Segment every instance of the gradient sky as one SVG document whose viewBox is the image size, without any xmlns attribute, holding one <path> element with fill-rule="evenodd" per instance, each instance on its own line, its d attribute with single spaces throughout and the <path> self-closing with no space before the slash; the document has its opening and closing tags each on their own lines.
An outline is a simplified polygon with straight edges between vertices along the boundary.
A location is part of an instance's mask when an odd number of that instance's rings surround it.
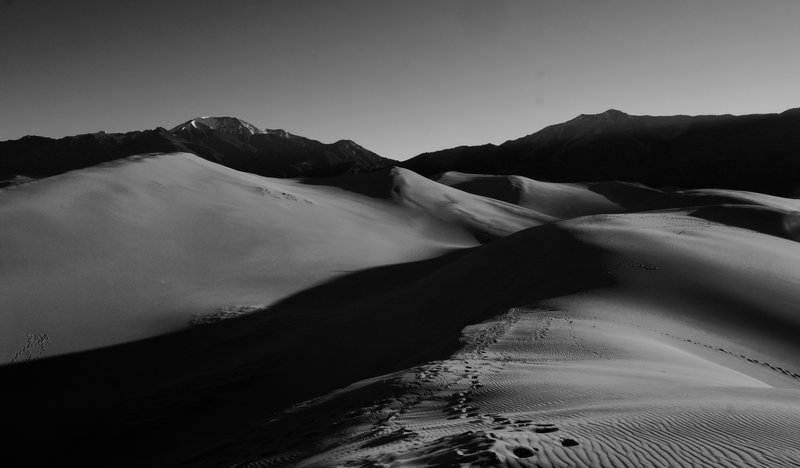
<svg viewBox="0 0 800 468">
<path fill-rule="evenodd" d="M 234 115 L 263 128 L 278 128 L 326 142 L 349 138 L 382 155 L 402 160 L 420 153 L 465 144 L 502 143 L 585 113 L 597 113 L 613 107 L 635 115 L 777 113 L 800 104 L 800 0 L 678 0 L 504 1 L 498 0 L 438 1 L 326 0 L 256 1 L 0 0 L 0 141 L 32 134 L 56 137 L 102 130 L 113 132 L 173 126 L 198 115 Z"/>
</svg>

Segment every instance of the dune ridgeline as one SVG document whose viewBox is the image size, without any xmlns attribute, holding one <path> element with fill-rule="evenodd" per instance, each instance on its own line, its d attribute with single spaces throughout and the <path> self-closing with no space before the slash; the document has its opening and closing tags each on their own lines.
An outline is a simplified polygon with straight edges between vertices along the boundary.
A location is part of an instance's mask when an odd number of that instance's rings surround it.
<svg viewBox="0 0 800 468">
<path fill-rule="evenodd" d="M 7 451 L 21 467 L 77 463 L 87 466 L 593 466 L 793 466 L 800 457 L 800 202 L 784 193 L 757 193 L 764 180 L 702 187 L 685 178 L 655 188 L 629 178 L 534 178 L 520 172 L 478 174 L 453 170 L 519 160 L 505 154 L 515 148 L 553 148 L 547 135 L 583 154 L 585 147 L 622 125 L 626 135 L 656 135 L 670 150 L 702 139 L 704 125 L 724 134 L 729 121 L 636 121 L 612 112 L 504 145 L 481 161 L 476 147 L 398 164 L 344 140 L 332 145 L 216 118 L 194 119 L 160 135 L 167 150 L 126 154 L 123 135 L 93 148 L 104 148 L 103 159 L 32 172 L 25 168 L 25 142 L 17 142 L 0 191 L 0 362 L 0 390 L 10 407 L 5 418 L 13 433 Z M 282 158 L 258 166 L 276 140 Z M 295 161 L 303 150 L 313 165 Z"/>
</svg>

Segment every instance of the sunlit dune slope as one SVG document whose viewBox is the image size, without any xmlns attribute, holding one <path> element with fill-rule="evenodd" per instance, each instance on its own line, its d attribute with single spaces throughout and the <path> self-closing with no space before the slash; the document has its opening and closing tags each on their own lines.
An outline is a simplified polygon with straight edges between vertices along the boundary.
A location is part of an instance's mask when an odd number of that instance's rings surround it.
<svg viewBox="0 0 800 468">
<path fill-rule="evenodd" d="M 761 466 L 784 462 L 796 453 L 782 441 L 800 422 L 800 411 L 791 403 L 798 398 L 800 317 L 796 314 L 800 277 L 800 243 L 756 231 L 760 223 L 747 227 L 721 224 L 696 216 L 692 210 L 590 216 L 531 228 L 480 247 L 413 264 L 393 265 L 353 273 L 297 294 L 266 311 L 143 342 L 6 368 L 10 393 L 16 400 L 45 400 L 46 387 L 25 384 L 35 375 L 49 375 L 60 381 L 61 403 L 41 403 L 36 410 L 70 422 L 74 412 L 97 414 L 89 426 L 71 425 L 76 436 L 64 440 L 72 454 L 84 453 L 86 440 L 149 465 L 154 459 L 233 464 L 276 456 L 285 463 L 306 460 L 313 466 L 386 460 L 388 454 L 434 464 L 443 453 L 468 452 L 478 444 L 511 461 L 515 446 L 538 448 L 555 467 L 568 459 L 641 456 L 645 459 L 700 464 L 735 456 Z M 145 436 L 152 450 L 138 455 L 120 445 L 126 432 L 115 426 L 144 394 L 151 403 L 126 424 Z M 277 416 L 272 412 L 355 381 L 410 367 L 357 394 L 334 394 Z M 695 417 L 741 428 L 732 439 L 688 429 Z M 739 447 L 765 424 L 774 425 L 765 450 L 756 453 Z M 689 446 L 699 436 L 725 448 L 706 460 L 702 446 Z M 619 444 L 633 436 L 647 439 L 648 452 L 643 454 Z M 556 425 L 561 432 L 532 430 L 532 421 Z M 337 421 L 337 428 L 312 430 L 316 420 Z M 568 450 L 560 438 L 578 439 L 581 448 Z M 468 431 L 494 432 L 495 438 L 461 435 Z M 382 437 L 395 431 L 413 431 L 414 437 Z M 389 421 L 379 418 L 402 407 L 409 408 Z M 19 426 L 24 428 L 38 420 L 27 412 Z M 606 425 L 603 432 L 592 431 L 594 420 Z M 187 436 L 178 440 L 165 436 L 180 430 Z M 670 440 L 690 448 L 676 452 Z M 57 423 L 44 432 L 62 434 Z"/>
<path fill-rule="evenodd" d="M 49 462 L 79 459 L 92 466 L 113 459 L 118 466 L 231 466 L 239 464 L 320 466 L 443 465 L 478 463 L 511 466 L 784 466 L 800 457 L 795 436 L 800 427 L 800 313 L 800 254 L 793 200 L 740 192 L 698 191 L 661 195 L 642 188 L 642 212 L 630 212 L 632 206 L 578 185 L 525 184 L 542 210 L 573 204 L 561 216 L 606 208 L 624 212 L 581 216 L 561 221 L 547 213 L 449 187 L 402 169 L 328 179 L 278 181 L 236 172 L 185 154 L 172 154 L 80 171 L 0 193 L 3 219 L 14 220 L 4 232 L 2 275 L 15 284 L 2 291 L 19 305 L 40 304 L 42 314 L 8 316 L 15 336 L 41 320 L 66 331 L 53 337 L 95 343 L 123 330 L 120 341 L 185 327 L 188 313 L 233 304 L 272 303 L 271 307 L 234 318 L 108 348 L 0 367 L 4 397 L 19 404 L 6 417 L 16 431 L 13 448 L 46 442 L 55 450 L 24 455 Z M 468 176 L 476 188 L 485 188 L 481 176 Z"/>
<path fill-rule="evenodd" d="M 471 193 L 489 197 L 515 204 L 561 219 L 594 214 L 621 212 L 632 205 L 640 203 L 661 193 L 657 190 L 640 185 L 623 182 L 561 183 L 542 182 L 519 176 L 489 175 L 470 174 L 451 171 L 442 174 L 434 179 L 441 183 Z"/>
<path fill-rule="evenodd" d="M 476 194 L 450 187 L 421 176 L 409 170 L 396 167 L 369 174 L 322 179 L 308 179 L 307 183 L 337 186 L 352 191 L 384 199 L 389 199 L 403 206 L 409 207 L 453 225 L 462 227 L 484 242 L 499 238 L 526 228 L 557 220 L 554 216 L 528 208 L 488 194 Z"/>
<path fill-rule="evenodd" d="M 374 296 L 364 301 L 388 314 L 395 313 L 415 322 L 468 321 L 484 312 L 559 298 L 570 311 L 600 316 L 607 314 L 615 320 L 634 319 L 653 326 L 676 327 L 694 337 L 727 343 L 732 350 L 800 373 L 796 356 L 800 348 L 793 336 L 800 332 L 800 316 L 794 306 L 800 299 L 800 244 L 788 238 L 795 232 L 787 229 L 784 237 L 761 232 L 761 211 L 771 212 L 767 207 L 745 212 L 736 206 L 713 207 L 715 215 L 724 221 L 728 210 L 736 224 L 708 220 L 710 207 L 680 210 L 588 216 L 526 230 L 476 249 L 414 283 L 391 290 L 383 299 Z M 279 305 L 297 310 L 357 305 L 363 301 L 338 293 L 349 289 L 348 278 L 308 291 Z"/>
<path fill-rule="evenodd" d="M 4 362 L 95 347 L 184 328 L 195 315 L 213 314 L 222 306 L 265 305 L 323 281 L 359 269 L 440 255 L 454 248 L 477 245 L 474 237 L 461 227 L 443 221 L 409 204 L 372 198 L 330 187 L 262 177 L 233 170 L 186 153 L 131 158 L 0 191 L 0 216 L 4 221 L 0 236 L 0 310 L 4 326 L 0 330 L 0 361 Z"/>
<path fill-rule="evenodd" d="M 734 206 L 714 207 L 720 218 L 734 210 L 737 226 L 708 221 L 693 210 L 591 216 L 523 231 L 465 255 L 419 282 L 371 306 L 386 318 L 403 317 L 447 337 L 462 324 L 509 305 L 505 313 L 461 330 L 462 349 L 447 359 L 435 360 L 304 403 L 227 446 L 206 452 L 211 461 L 235 461 L 237 451 L 263 449 L 262 464 L 280 460 L 300 466 L 484 464 L 502 466 L 790 466 L 800 453 L 794 436 L 800 427 L 800 346 L 795 338 L 800 332 L 800 316 L 795 308 L 800 298 L 800 243 L 760 232 L 761 212 Z M 304 428 L 309 421 L 334 418 L 339 424 L 320 436 Z M 324 297 L 324 287 L 304 302 L 301 296 L 285 303 L 313 307 L 313 297 Z M 394 336 L 376 327 L 368 327 L 386 338 Z M 256 447 L 251 441 L 274 441 Z M 290 446 L 304 439 L 299 449 Z"/>
</svg>

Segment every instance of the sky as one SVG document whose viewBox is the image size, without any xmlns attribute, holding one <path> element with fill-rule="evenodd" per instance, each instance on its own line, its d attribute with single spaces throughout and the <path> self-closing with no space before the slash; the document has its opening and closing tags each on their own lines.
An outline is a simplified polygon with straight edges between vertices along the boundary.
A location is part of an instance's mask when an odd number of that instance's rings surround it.
<svg viewBox="0 0 800 468">
<path fill-rule="evenodd" d="M 235 116 L 262 128 L 279 128 L 327 143 L 348 138 L 383 156 L 402 160 L 421 153 L 462 145 L 502 143 L 583 114 L 599 113 L 612 108 L 639 115 L 774 113 L 800 106 L 800 0 L 525 0 L 318 0 L 252 1 L 0 0 L 0 141 L 32 134 L 56 137 L 99 131 L 116 132 L 175 126 L 196 116 Z"/>
</svg>

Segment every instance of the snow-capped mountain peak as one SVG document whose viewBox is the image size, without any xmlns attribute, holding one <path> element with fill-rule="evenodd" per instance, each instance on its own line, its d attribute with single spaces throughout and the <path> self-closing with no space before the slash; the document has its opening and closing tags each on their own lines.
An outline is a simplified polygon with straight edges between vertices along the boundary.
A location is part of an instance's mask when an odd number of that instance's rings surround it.
<svg viewBox="0 0 800 468">
<path fill-rule="evenodd" d="M 284 138 L 297 138 L 298 136 L 287 131 L 282 129 L 266 129 L 261 133 L 277 136 Z"/>
<path fill-rule="evenodd" d="M 185 131 L 193 129 L 211 129 L 226 133 L 240 135 L 255 135 L 263 132 L 253 125 L 240 119 L 232 117 L 220 117 L 205 116 L 192 119 L 171 129 L 172 133 Z"/>
</svg>

